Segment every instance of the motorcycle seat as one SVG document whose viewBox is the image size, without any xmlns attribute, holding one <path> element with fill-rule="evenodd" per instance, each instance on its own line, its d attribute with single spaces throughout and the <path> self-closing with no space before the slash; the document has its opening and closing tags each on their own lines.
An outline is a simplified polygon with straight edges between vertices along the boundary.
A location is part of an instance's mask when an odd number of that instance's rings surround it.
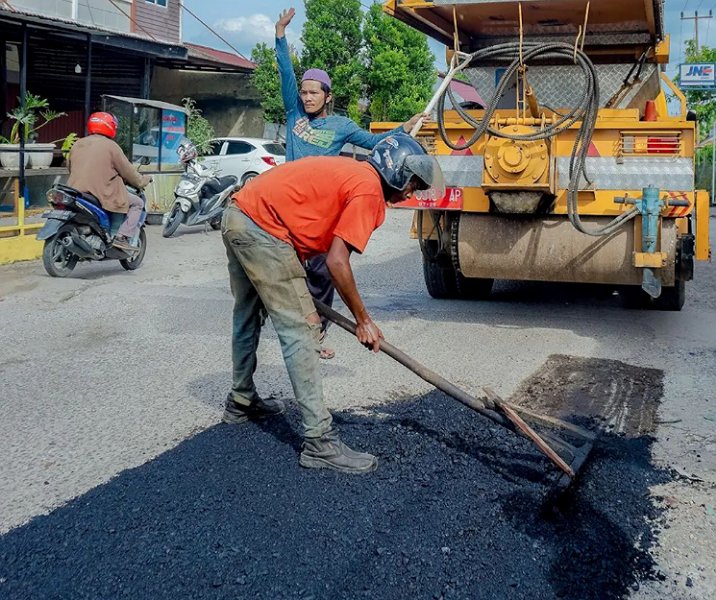
<svg viewBox="0 0 716 600">
<path fill-rule="evenodd" d="M 228 176 L 219 177 L 215 177 L 207 181 L 202 188 L 202 198 L 208 198 L 216 194 L 223 192 L 226 188 L 237 184 L 238 178 L 229 174 Z"/>
<path fill-rule="evenodd" d="M 55 187 L 69 194 L 74 196 L 78 196 L 96 206 L 99 208 L 102 208 L 100 201 L 96 197 L 91 194 L 87 192 L 82 192 L 72 187 L 57 183 Z"/>
<path fill-rule="evenodd" d="M 219 177 L 216 178 L 223 189 L 231 185 L 236 185 L 238 182 L 238 177 L 231 175 Z"/>
</svg>

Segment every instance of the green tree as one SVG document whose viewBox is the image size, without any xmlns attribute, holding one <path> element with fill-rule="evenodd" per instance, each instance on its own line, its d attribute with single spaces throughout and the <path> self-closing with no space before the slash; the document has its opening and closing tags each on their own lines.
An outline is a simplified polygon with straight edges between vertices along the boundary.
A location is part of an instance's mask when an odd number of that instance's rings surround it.
<svg viewBox="0 0 716 600">
<path fill-rule="evenodd" d="M 260 43 L 253 48 L 251 54 L 251 59 L 257 66 L 251 76 L 251 80 L 261 96 L 261 106 L 266 121 L 272 123 L 285 123 L 286 117 L 280 89 L 280 81 L 275 50 L 264 43 Z M 291 57 L 296 75 L 300 76 L 303 72 L 296 51 L 291 47 Z"/>
<path fill-rule="evenodd" d="M 201 110 L 197 108 L 195 100 L 189 97 L 184 97 L 182 101 L 183 106 L 188 112 L 186 135 L 196 147 L 200 154 L 204 154 L 208 152 L 210 148 L 209 140 L 215 137 L 215 132 L 213 127 L 203 115 Z"/>
<path fill-rule="evenodd" d="M 373 4 L 365 17 L 364 30 L 364 42 L 366 62 L 365 69 L 366 95 L 370 102 L 369 112 L 374 121 L 404 121 L 414 114 L 423 110 L 431 97 L 437 75 L 434 65 L 434 57 L 429 49 L 426 36 L 393 18 L 384 14 L 379 4 Z"/>
<path fill-rule="evenodd" d="M 318 68 L 326 70 L 331 75 L 334 91 L 334 101 L 337 108 L 347 111 L 349 116 L 355 120 L 359 118 L 358 106 L 363 90 L 361 56 L 362 37 L 361 30 L 362 15 L 360 0 L 304 0 L 306 11 L 306 21 L 303 28 L 302 39 L 304 46 L 301 63 L 307 68 Z"/>
<path fill-rule="evenodd" d="M 685 91 L 688 105 L 696 114 L 702 139 L 709 137 L 716 122 L 716 96 L 715 92 L 692 91 Z M 686 62 L 693 63 L 716 63 L 716 48 L 710 48 L 706 46 L 697 49 L 694 40 L 688 40 L 686 44 Z M 697 162 L 702 165 L 711 165 L 712 157 L 712 145 L 710 144 L 698 150 L 697 155 Z M 710 187 L 711 181 L 710 168 L 702 170 L 705 175 L 708 170 L 708 177 L 704 177 L 698 184 Z"/>
</svg>

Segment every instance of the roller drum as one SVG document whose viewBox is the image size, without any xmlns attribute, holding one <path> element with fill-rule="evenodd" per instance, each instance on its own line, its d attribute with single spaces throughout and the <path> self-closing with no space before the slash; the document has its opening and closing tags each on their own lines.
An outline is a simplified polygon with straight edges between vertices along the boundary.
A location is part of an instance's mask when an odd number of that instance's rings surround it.
<svg viewBox="0 0 716 600">
<path fill-rule="evenodd" d="M 612 235 L 604 237 L 588 236 L 576 230 L 566 217 L 522 216 L 462 213 L 459 224 L 457 255 L 462 276 L 470 278 L 571 282 L 625 285 L 642 285 L 642 270 L 633 266 L 634 238 L 635 223 L 629 222 Z M 660 235 L 660 251 L 667 254 L 666 267 L 657 270 L 664 286 L 673 286 L 675 282 L 675 266 L 677 239 L 677 229 L 674 220 L 663 220 Z M 612 217 L 585 217 L 580 218 L 586 227 L 600 227 L 611 221 Z M 636 219 L 636 226 L 640 228 L 640 219 Z"/>
</svg>

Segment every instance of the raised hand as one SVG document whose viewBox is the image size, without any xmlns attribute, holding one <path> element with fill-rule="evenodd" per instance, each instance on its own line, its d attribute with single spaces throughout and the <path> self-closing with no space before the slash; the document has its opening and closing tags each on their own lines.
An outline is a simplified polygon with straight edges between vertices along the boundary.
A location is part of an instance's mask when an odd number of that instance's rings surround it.
<svg viewBox="0 0 716 600">
<path fill-rule="evenodd" d="M 276 24 L 276 33 L 277 37 L 283 37 L 285 33 L 285 29 L 290 23 L 295 15 L 295 9 L 289 7 L 289 9 L 282 11 Z"/>
</svg>

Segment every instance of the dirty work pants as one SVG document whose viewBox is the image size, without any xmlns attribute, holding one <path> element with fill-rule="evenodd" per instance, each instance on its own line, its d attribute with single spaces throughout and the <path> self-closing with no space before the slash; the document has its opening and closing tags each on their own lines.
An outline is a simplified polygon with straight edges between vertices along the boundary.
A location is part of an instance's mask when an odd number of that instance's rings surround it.
<svg viewBox="0 0 716 600">
<path fill-rule="evenodd" d="M 125 219 L 118 231 L 118 235 L 126 236 L 127 238 L 132 239 L 137 233 L 139 229 L 139 223 L 144 204 L 140 197 L 130 193 L 128 193 L 129 199 L 129 208 Z"/>
<path fill-rule="evenodd" d="M 332 419 L 324 404 L 322 382 L 319 367 L 319 346 L 320 324 L 308 322 L 307 317 L 316 311 L 306 284 L 306 275 L 293 247 L 266 232 L 232 204 L 225 211 L 222 223 L 222 236 L 227 252 L 231 288 L 234 298 L 232 344 L 233 379 L 232 392 L 234 400 L 240 404 L 247 404 L 258 397 L 253 379 L 257 364 L 257 353 L 262 322 L 261 309 L 265 308 L 278 335 L 283 356 L 296 399 L 301 409 L 305 437 L 319 437 L 331 429 Z"/>
<path fill-rule="evenodd" d="M 304 264 L 306 272 L 308 288 L 312 297 L 331 307 L 333 306 L 335 287 L 326 263 L 326 254 L 322 254 L 307 260 Z M 323 332 L 328 328 L 330 321 L 326 318 L 321 316 L 321 332 Z"/>
</svg>

